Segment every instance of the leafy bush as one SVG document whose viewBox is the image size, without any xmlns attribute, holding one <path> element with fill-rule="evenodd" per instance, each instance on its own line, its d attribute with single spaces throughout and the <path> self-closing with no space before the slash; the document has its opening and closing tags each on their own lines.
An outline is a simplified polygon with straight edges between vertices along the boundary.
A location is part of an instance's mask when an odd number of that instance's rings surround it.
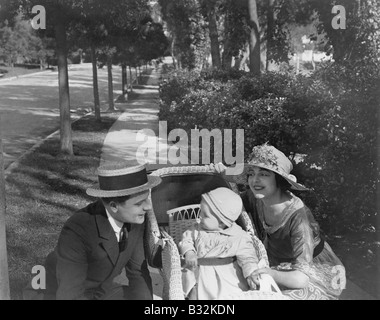
<svg viewBox="0 0 380 320">
<path fill-rule="evenodd" d="M 246 72 L 241 70 L 231 69 L 226 70 L 222 69 L 218 69 L 212 68 L 214 69 L 210 69 L 202 70 L 200 74 L 200 75 L 204 80 L 209 81 L 209 80 L 213 81 L 218 80 L 222 82 L 227 82 L 231 80 L 236 80 L 246 75 Z"/>
<path fill-rule="evenodd" d="M 309 117 L 307 125 L 307 137 L 305 162 L 310 166 L 314 165 L 323 169 L 306 172 L 311 184 L 318 192 L 320 199 L 320 208 L 319 212 L 326 220 L 326 226 L 336 225 L 336 229 L 348 226 L 375 231 L 373 227 L 376 223 L 376 186 L 378 174 L 376 163 L 376 141 L 377 115 L 379 103 L 379 78 L 371 76 L 364 79 L 358 79 L 357 73 L 347 68 L 333 66 L 323 70 L 314 76 L 314 81 L 323 80 L 327 89 L 323 93 L 330 95 L 330 106 L 324 108 L 320 114 Z"/>
<path fill-rule="evenodd" d="M 160 93 L 161 97 L 160 119 L 169 121 L 169 129 L 182 128 L 189 131 L 196 127 L 200 129 L 245 129 L 244 154 L 247 159 L 253 146 L 269 142 L 293 158 L 297 160 L 294 171 L 300 181 L 312 188 L 312 192 L 303 195 L 304 199 L 313 210 L 327 232 L 339 232 L 349 227 L 369 228 L 375 224 L 376 214 L 376 186 L 378 174 L 376 164 L 376 116 L 379 103 L 379 94 L 376 89 L 379 85 L 379 77 L 371 73 L 361 73 L 359 78 L 356 70 L 334 65 L 323 66 L 310 77 L 298 76 L 276 73 L 265 73 L 259 79 L 247 73 L 227 71 L 211 71 L 187 74 L 177 74 L 162 84 Z"/>
</svg>

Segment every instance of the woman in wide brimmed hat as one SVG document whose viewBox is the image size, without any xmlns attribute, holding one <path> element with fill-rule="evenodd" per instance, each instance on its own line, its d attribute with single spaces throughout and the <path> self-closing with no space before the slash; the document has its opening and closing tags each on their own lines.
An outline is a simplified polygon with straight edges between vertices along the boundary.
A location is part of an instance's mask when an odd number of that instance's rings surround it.
<svg viewBox="0 0 380 320">
<path fill-rule="evenodd" d="M 307 191 L 308 189 L 297 181 L 296 177 L 291 174 L 293 167 L 292 162 L 280 151 L 271 145 L 266 144 L 254 147 L 248 162 L 244 167 L 243 173 L 233 176 L 224 176 L 228 181 L 247 184 L 250 188 L 241 195 L 245 209 L 250 214 L 260 238 L 264 243 L 267 251 L 271 267 L 257 270 L 255 274 L 266 273 L 271 275 L 288 296 L 294 299 L 337 299 L 340 295 L 345 286 L 345 270 L 341 262 L 321 235 L 320 229 L 310 210 L 301 199 L 294 195 L 290 190 Z M 225 173 L 225 168 L 222 164 L 212 165 L 218 173 Z"/>
</svg>

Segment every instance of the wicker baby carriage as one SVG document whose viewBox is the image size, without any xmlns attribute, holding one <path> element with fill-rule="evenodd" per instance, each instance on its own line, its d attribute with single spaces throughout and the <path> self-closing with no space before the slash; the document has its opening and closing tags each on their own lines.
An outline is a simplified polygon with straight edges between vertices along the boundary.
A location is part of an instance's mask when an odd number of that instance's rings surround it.
<svg viewBox="0 0 380 320">
<path fill-rule="evenodd" d="M 188 166 L 184 167 L 171 167 L 159 169 L 151 173 L 151 175 L 162 177 L 162 183 L 158 186 L 152 189 L 151 198 L 153 206 L 153 210 L 148 213 L 146 232 L 146 240 L 149 264 L 153 267 L 158 267 L 164 283 L 162 299 L 167 300 L 184 300 L 184 296 L 182 284 L 182 274 L 181 259 L 177 247 L 178 242 L 181 240 L 181 235 L 189 225 L 193 224 L 199 213 L 199 204 L 203 193 L 210 191 L 219 187 L 227 187 L 238 193 L 236 185 L 226 182 L 221 175 L 209 170 L 203 166 Z M 237 222 L 242 228 L 251 234 L 258 256 L 264 263 L 267 267 L 269 265 L 266 251 L 262 243 L 256 236 L 256 232 L 246 212 L 243 211 Z"/>
</svg>

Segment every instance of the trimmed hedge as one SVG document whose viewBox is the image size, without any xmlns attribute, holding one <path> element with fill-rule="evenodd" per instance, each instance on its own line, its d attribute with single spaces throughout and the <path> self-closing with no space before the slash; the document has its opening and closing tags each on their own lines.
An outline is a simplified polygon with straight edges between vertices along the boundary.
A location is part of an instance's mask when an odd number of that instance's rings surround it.
<svg viewBox="0 0 380 320">
<path fill-rule="evenodd" d="M 348 69 L 333 65 L 328 65 L 310 77 L 298 76 L 279 73 L 266 73 L 258 78 L 248 73 L 235 71 L 177 72 L 169 76 L 160 86 L 160 120 L 168 120 L 168 129 L 181 128 L 189 132 L 196 127 L 200 129 L 245 129 L 244 154 L 247 159 L 253 146 L 268 142 L 280 149 L 293 159 L 298 159 L 294 172 L 300 181 L 315 190 L 302 196 L 312 208 L 326 231 L 337 232 L 348 227 L 366 229 L 374 228 L 376 217 L 376 178 L 378 174 L 376 164 L 376 116 L 379 103 L 379 95 L 376 90 L 380 78 L 369 74 L 367 79 L 357 79 L 357 74 Z"/>
</svg>

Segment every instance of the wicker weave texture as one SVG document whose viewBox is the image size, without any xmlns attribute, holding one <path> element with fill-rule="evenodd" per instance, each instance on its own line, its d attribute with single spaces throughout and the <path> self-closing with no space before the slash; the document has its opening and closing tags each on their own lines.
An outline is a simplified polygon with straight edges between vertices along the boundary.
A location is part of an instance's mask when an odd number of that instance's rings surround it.
<svg viewBox="0 0 380 320">
<path fill-rule="evenodd" d="M 184 297 L 182 285 L 182 279 L 181 262 L 180 257 L 177 246 L 174 241 L 169 235 L 162 231 L 163 235 L 165 238 L 165 244 L 164 248 L 162 252 L 162 265 L 161 274 L 163 278 L 164 285 L 163 290 L 163 300 L 184 300 Z"/>
<path fill-rule="evenodd" d="M 154 259 L 160 246 L 162 245 L 162 240 L 161 233 L 159 229 L 155 215 L 152 209 L 146 213 L 146 218 L 144 240 L 145 251 L 148 264 L 153 267 L 155 267 Z"/>
<path fill-rule="evenodd" d="M 162 177 L 166 175 L 173 175 L 177 174 L 181 175 L 182 174 L 186 175 L 191 174 L 206 173 L 211 174 L 215 174 L 215 170 L 211 170 L 204 166 L 184 166 L 182 167 L 174 167 L 162 168 L 155 171 L 151 173 L 151 175 L 156 176 Z"/>
<path fill-rule="evenodd" d="M 148 213 L 147 233 L 149 233 L 146 238 L 149 252 L 156 252 L 158 245 L 164 243 L 164 247 L 162 251 L 162 268 L 160 271 L 164 281 L 163 300 L 184 300 L 182 284 L 182 275 L 181 260 L 177 246 L 182 237 L 183 232 L 196 222 L 196 220 L 199 216 L 199 204 L 193 204 L 172 209 L 166 211 L 169 217 L 169 233 L 158 227 L 156 218 L 154 212 Z M 215 175 L 215 171 L 203 166 L 187 166 L 185 167 L 169 167 L 156 170 L 151 175 L 160 177 L 171 176 L 192 175 L 196 174 Z M 243 211 L 237 222 L 245 230 L 251 234 L 259 259 L 263 259 L 269 267 L 267 254 L 264 245 L 256 236 L 257 233 L 247 213 Z M 258 293 L 258 291 L 250 291 L 238 297 L 236 295 L 233 299 L 242 300 L 280 300 L 270 293 Z M 235 185 L 229 183 L 233 192 L 239 193 Z M 167 197 L 173 197 L 173 194 L 168 194 Z M 160 199 L 160 201 L 166 201 L 166 199 Z M 148 255 L 153 257 L 153 254 Z"/>
<path fill-rule="evenodd" d="M 178 245 L 182 238 L 182 234 L 188 229 L 196 222 L 199 217 L 200 209 L 200 205 L 198 204 L 191 205 L 185 206 L 166 211 L 169 216 L 169 230 L 170 234 L 173 238 L 175 243 Z"/>
</svg>

